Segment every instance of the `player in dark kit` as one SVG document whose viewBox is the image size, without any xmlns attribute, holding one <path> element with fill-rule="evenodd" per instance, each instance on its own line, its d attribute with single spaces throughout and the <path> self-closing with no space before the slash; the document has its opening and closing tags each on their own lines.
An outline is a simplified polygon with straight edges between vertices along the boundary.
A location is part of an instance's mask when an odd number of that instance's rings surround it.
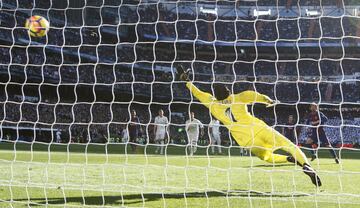
<svg viewBox="0 0 360 208">
<path fill-rule="evenodd" d="M 128 123 L 128 127 L 129 141 L 133 143 L 137 143 L 137 140 L 139 136 L 139 134 L 141 130 L 140 125 L 140 121 L 137 115 L 135 110 L 132 110 L 131 113 L 131 120 L 129 124 Z M 136 150 L 136 146 L 135 144 L 131 144 L 131 148 L 134 153 Z"/>
<path fill-rule="evenodd" d="M 310 112 L 308 118 L 307 124 L 312 126 L 307 144 L 314 146 L 320 147 L 321 146 L 330 148 L 329 150 L 331 154 L 335 159 L 335 163 L 339 163 L 339 160 L 336 154 L 336 153 L 332 147 L 330 142 L 327 137 L 324 130 L 323 125 L 327 122 L 328 118 L 321 112 L 318 111 L 318 107 L 317 105 L 313 103 L 310 107 Z M 313 155 L 311 161 L 315 160 L 317 157 L 317 149 L 312 151 Z"/>
<path fill-rule="evenodd" d="M 295 121 L 294 120 L 293 115 L 289 115 L 288 120 L 285 127 L 282 130 L 282 134 L 292 142 L 297 145 L 298 144 L 297 139 L 297 128 L 293 125 L 295 125 Z"/>
</svg>

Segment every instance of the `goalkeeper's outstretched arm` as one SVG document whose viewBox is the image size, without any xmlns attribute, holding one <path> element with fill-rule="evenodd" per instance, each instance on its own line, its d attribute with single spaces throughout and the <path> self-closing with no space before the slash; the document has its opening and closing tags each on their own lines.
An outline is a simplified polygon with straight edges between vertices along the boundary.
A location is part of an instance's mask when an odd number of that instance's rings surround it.
<svg viewBox="0 0 360 208">
<path fill-rule="evenodd" d="M 214 98 L 213 97 L 211 94 L 204 92 L 197 88 L 192 82 L 188 81 L 186 84 L 186 87 L 189 89 L 193 96 L 197 98 L 201 103 L 207 107 L 209 107 Z"/>
<path fill-rule="evenodd" d="M 220 100 L 220 101 L 228 98 L 231 94 L 230 90 L 224 85 L 218 84 L 214 85 L 214 91 L 215 97 L 210 94 L 202 91 L 197 88 L 190 80 L 188 76 L 190 76 L 188 74 L 190 70 L 184 70 L 182 66 L 180 66 L 178 71 L 180 80 L 187 81 L 186 86 L 190 91 L 194 97 L 195 97 L 203 104 L 207 107 L 209 107 L 211 102 L 215 100 L 216 96 L 216 100 Z M 268 105 L 269 106 L 274 105 L 274 101 L 270 98 L 267 96 L 254 91 L 245 91 L 234 95 L 234 99 L 232 102 L 245 104 L 258 103 L 263 103 Z"/>
<path fill-rule="evenodd" d="M 261 103 L 265 104 L 270 105 L 274 104 L 274 101 L 270 98 L 267 96 L 260 93 L 254 91 L 248 90 L 234 95 L 235 102 L 237 103 L 248 104 L 257 103 Z"/>
<path fill-rule="evenodd" d="M 189 76 L 190 69 L 185 70 L 185 68 L 181 65 L 179 65 L 176 70 L 177 70 L 178 78 L 179 80 L 186 81 L 186 86 L 190 91 L 194 97 L 195 97 L 203 104 L 208 108 L 213 99 L 213 97 L 211 94 L 204 92 L 199 89 L 190 81 Z"/>
<path fill-rule="evenodd" d="M 275 104 L 273 100 L 267 96 L 254 91 L 245 91 L 234 95 L 234 102 L 237 103 L 248 104 L 257 103 L 261 103 L 269 105 Z M 210 103 L 215 99 L 211 94 L 204 92 L 197 88 L 192 82 L 188 81 L 186 84 L 187 87 L 193 95 L 195 97 L 203 104 L 207 107 L 209 107 Z"/>
</svg>

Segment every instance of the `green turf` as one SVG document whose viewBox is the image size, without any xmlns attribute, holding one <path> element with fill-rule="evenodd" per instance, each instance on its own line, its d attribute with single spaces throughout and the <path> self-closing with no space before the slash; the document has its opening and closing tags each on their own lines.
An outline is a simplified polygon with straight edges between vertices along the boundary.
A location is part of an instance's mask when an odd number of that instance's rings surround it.
<svg viewBox="0 0 360 208">
<path fill-rule="evenodd" d="M 323 186 L 317 189 L 312 185 L 308 177 L 302 173 L 301 169 L 291 164 L 272 165 L 264 162 L 254 157 L 240 157 L 238 148 L 225 149 L 226 155 L 206 155 L 206 148 L 200 149 L 197 156 L 189 157 L 183 155 L 186 150 L 182 147 L 169 147 L 167 156 L 153 155 L 153 147 L 140 147 L 137 154 L 123 154 L 126 148 L 122 145 L 87 145 L 79 145 L 15 144 L 2 142 L 0 146 L 0 207 L 57 207 L 80 207 L 85 205 L 92 207 L 112 206 L 141 207 L 285 207 L 360 207 L 360 159 L 360 150 L 341 150 L 342 161 L 341 165 L 336 165 L 332 159 L 324 157 L 311 163 L 318 171 L 323 181 Z M 327 151 L 322 151 L 321 155 L 329 155 Z"/>
</svg>

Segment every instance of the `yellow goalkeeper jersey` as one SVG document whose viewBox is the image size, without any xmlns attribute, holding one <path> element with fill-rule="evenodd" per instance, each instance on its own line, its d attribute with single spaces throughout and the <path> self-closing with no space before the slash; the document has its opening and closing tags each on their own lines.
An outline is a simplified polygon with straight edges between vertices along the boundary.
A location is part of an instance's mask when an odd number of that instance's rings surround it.
<svg viewBox="0 0 360 208">
<path fill-rule="evenodd" d="M 257 103 L 271 104 L 272 100 L 267 96 L 250 90 L 246 91 L 236 94 L 232 94 L 227 98 L 223 100 L 219 101 L 209 93 L 204 92 L 200 90 L 194 85 L 190 82 L 187 82 L 186 86 L 197 99 L 204 105 L 208 108 L 211 114 L 225 125 L 229 130 L 232 135 L 239 145 L 244 146 L 250 145 L 257 134 L 263 129 L 268 127 L 266 123 L 250 114 L 248 111 L 247 106 L 248 104 Z"/>
</svg>

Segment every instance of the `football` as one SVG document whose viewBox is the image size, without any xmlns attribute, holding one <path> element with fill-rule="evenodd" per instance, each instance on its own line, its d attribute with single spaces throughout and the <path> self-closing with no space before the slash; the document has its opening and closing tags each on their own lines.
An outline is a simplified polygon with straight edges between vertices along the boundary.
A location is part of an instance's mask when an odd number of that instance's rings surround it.
<svg viewBox="0 0 360 208">
<path fill-rule="evenodd" d="M 36 16 L 32 16 L 26 20 L 26 22 L 25 26 L 28 30 L 28 33 L 33 37 L 42 37 L 46 35 L 49 29 L 49 22 L 45 18 L 41 16 L 35 15 Z"/>
</svg>

